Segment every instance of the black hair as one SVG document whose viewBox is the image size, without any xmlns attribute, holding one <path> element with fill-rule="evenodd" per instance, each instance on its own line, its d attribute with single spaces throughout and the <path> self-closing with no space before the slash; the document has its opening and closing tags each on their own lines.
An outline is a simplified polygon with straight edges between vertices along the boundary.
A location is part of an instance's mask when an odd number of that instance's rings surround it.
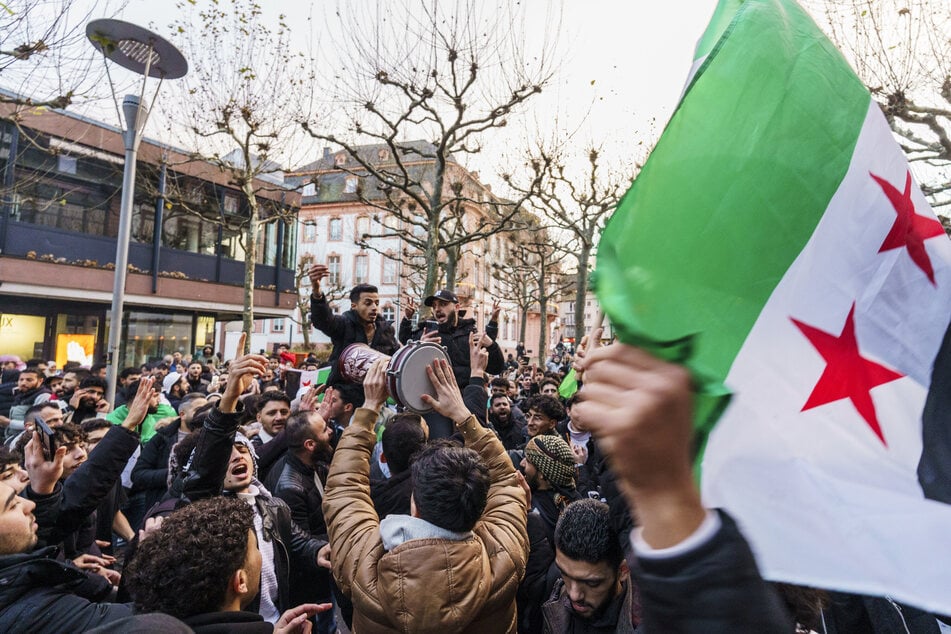
<svg viewBox="0 0 951 634">
<path fill-rule="evenodd" d="M 136 367 L 127 367 L 122 369 L 119 375 L 118 379 L 126 379 L 130 376 L 137 374 L 141 374 L 141 370 Z"/>
<path fill-rule="evenodd" d="M 552 377 L 546 377 L 548 378 L 543 379 L 540 383 L 540 388 L 542 388 L 546 385 L 550 384 L 555 386 L 556 390 L 560 387 L 560 381 L 559 381 Z"/>
<path fill-rule="evenodd" d="M 83 433 L 87 435 L 91 432 L 101 429 L 110 428 L 113 426 L 111 422 L 104 418 L 93 418 L 82 421 L 79 425 Z"/>
<path fill-rule="evenodd" d="M 614 569 L 618 567 L 623 559 L 623 554 L 617 534 L 612 526 L 609 506 L 598 500 L 584 498 L 569 504 L 561 514 L 555 527 L 554 540 L 556 549 L 569 559 L 595 564 L 606 562 Z"/>
<path fill-rule="evenodd" d="M 354 286 L 349 295 L 349 298 L 352 303 L 359 303 L 360 295 L 364 293 L 378 293 L 378 289 L 376 286 L 368 284 L 359 284 Z"/>
<path fill-rule="evenodd" d="M 24 420 L 32 420 L 32 417 L 41 411 L 46 408 L 55 408 L 60 409 L 57 401 L 49 400 L 29 407 L 24 414 Z"/>
<path fill-rule="evenodd" d="M 104 363 L 97 363 L 92 365 L 90 369 L 90 373 L 93 374 L 97 373 L 103 369 L 108 367 L 108 364 Z"/>
<path fill-rule="evenodd" d="M 485 510 L 490 482 L 488 469 L 474 450 L 441 440 L 428 445 L 417 456 L 412 465 L 413 498 L 417 512 L 421 518 L 441 528 L 456 532 L 471 531 Z"/>
<path fill-rule="evenodd" d="M 35 366 L 29 366 L 24 368 L 24 369 L 20 371 L 20 377 L 24 374 L 33 374 L 42 380 L 45 379 L 45 374 Z"/>
<path fill-rule="evenodd" d="M 421 424 L 421 416 L 410 412 L 403 412 L 392 417 L 387 423 L 382 434 L 382 449 L 391 473 L 395 475 L 406 471 L 410 466 L 413 456 L 426 445 L 426 436 Z"/>
<path fill-rule="evenodd" d="M 124 572 L 123 576 L 138 612 L 160 612 L 182 619 L 223 609 L 230 579 L 235 572 L 244 566 L 251 536 L 254 532 L 254 512 L 244 501 L 233 497 L 216 496 L 187 505 L 166 517 L 161 527 L 140 544 L 135 556 Z"/>
<path fill-rule="evenodd" d="M 187 425 L 187 430 L 192 431 L 197 430 L 203 427 L 206 420 L 216 406 L 214 402 L 209 402 L 195 410 L 190 421 Z"/>
<path fill-rule="evenodd" d="M 362 384 L 350 383 L 338 383 L 332 387 L 344 403 L 352 405 L 354 409 L 361 407 L 365 401 L 365 394 Z"/>
<path fill-rule="evenodd" d="M 489 407 L 494 406 L 495 401 L 499 399 L 504 398 L 511 404 L 511 400 L 505 392 L 500 394 L 494 394 L 490 396 Z"/>
<path fill-rule="evenodd" d="M 278 390 L 270 390 L 260 394 L 254 399 L 253 406 L 249 413 L 252 418 L 256 416 L 263 408 L 268 403 L 274 401 L 280 401 L 290 406 L 291 400 L 285 392 Z"/>
<path fill-rule="evenodd" d="M 317 414 L 312 410 L 294 410 L 289 416 L 285 424 L 285 436 L 288 448 L 294 450 L 303 448 L 305 440 L 317 440 L 316 436 L 312 430 L 311 425 L 311 416 Z"/>
<path fill-rule="evenodd" d="M 490 387 L 501 387 L 507 389 L 510 387 L 510 383 L 507 378 L 501 377 L 497 377 L 492 379 L 490 383 Z"/>
<path fill-rule="evenodd" d="M 90 376 L 81 380 L 78 386 L 79 389 L 84 389 L 96 387 L 101 388 L 105 392 L 107 388 L 107 381 L 96 376 Z"/>
<path fill-rule="evenodd" d="M 566 415 L 565 409 L 559 400 L 551 396 L 539 395 L 532 398 L 529 403 L 526 411 L 533 409 L 547 417 L 555 421 L 560 421 L 564 419 Z"/>
</svg>

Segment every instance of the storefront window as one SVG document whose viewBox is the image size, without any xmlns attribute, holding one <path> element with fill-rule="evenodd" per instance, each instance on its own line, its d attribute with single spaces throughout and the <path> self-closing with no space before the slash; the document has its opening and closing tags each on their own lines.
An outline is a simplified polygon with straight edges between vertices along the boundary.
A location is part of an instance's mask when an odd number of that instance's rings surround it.
<svg viewBox="0 0 951 634">
<path fill-rule="evenodd" d="M 192 338 L 193 320 L 192 315 L 178 315 L 132 311 L 128 315 L 123 326 L 124 357 L 121 367 L 136 366 L 161 360 L 166 355 L 178 351 L 184 355 L 193 354 Z"/>
<path fill-rule="evenodd" d="M 55 317 L 54 348 L 55 359 L 58 367 L 63 367 L 67 361 L 74 361 L 87 366 L 92 365 L 95 361 L 94 356 L 99 327 L 99 317 L 95 315 L 86 315 L 64 314 L 60 313 Z"/>
<path fill-rule="evenodd" d="M 46 322 L 46 317 L 4 313 L 0 317 L 0 350 L 5 354 L 11 354 L 19 356 L 23 361 L 38 356 L 42 356 L 43 344 Z"/>
</svg>

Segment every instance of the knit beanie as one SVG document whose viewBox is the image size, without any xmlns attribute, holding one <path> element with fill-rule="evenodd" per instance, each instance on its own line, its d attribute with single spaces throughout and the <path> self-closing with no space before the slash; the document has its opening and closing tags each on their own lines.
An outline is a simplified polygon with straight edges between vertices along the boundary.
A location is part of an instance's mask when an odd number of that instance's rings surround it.
<svg viewBox="0 0 951 634">
<path fill-rule="evenodd" d="M 568 444 L 561 437 L 554 435 L 540 435 L 530 439 L 525 448 L 525 457 L 553 486 L 566 488 L 574 488 L 576 471 L 574 454 Z"/>
</svg>

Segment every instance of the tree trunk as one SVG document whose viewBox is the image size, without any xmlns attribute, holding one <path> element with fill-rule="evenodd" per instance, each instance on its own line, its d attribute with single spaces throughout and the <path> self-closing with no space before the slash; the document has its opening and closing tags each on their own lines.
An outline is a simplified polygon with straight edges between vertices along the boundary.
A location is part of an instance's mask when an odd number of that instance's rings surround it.
<svg viewBox="0 0 951 634">
<path fill-rule="evenodd" d="M 460 252 L 460 248 L 454 247 L 443 250 L 446 256 L 444 268 L 445 276 L 445 287 L 451 291 L 455 292 L 455 288 Z"/>
<path fill-rule="evenodd" d="M 243 320 L 242 330 L 245 334 L 245 348 L 239 354 L 247 354 L 251 348 L 251 339 L 254 321 L 254 301 L 256 256 L 258 247 L 257 240 L 258 229 L 260 224 L 258 216 L 259 211 L 252 191 L 248 198 L 250 213 L 249 221 L 245 236 L 245 266 Z"/>
<path fill-rule="evenodd" d="M 538 278 L 539 296 L 540 329 L 539 338 L 538 363 L 543 367 L 547 356 L 547 305 L 548 301 L 546 283 L 547 267 L 543 257 L 541 263 L 540 274 Z"/>
<path fill-rule="evenodd" d="M 577 255 L 576 292 L 576 297 L 574 311 L 574 322 L 575 326 L 574 330 L 575 346 L 579 345 L 586 332 L 585 314 L 588 278 L 588 263 L 590 259 L 590 246 L 584 244 Z"/>
</svg>

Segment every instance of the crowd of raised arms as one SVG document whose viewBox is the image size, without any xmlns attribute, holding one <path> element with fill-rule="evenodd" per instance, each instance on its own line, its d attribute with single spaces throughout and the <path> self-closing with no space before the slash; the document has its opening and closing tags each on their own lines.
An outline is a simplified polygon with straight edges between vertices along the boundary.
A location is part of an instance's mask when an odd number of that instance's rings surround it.
<svg viewBox="0 0 951 634">
<path fill-rule="evenodd" d="M 939 632 L 936 617 L 889 600 L 765 582 L 738 526 L 723 510 L 703 508 L 692 471 L 692 391 L 687 371 L 623 344 L 602 345 L 600 328 L 575 349 L 553 348 L 543 367 L 530 364 L 522 349 L 505 356 L 496 342 L 498 305 L 481 331 L 448 289 L 422 299 L 431 313 L 420 319 L 415 301 L 405 299 L 399 325 L 382 319 L 376 287 L 361 284 L 350 293 L 349 309 L 336 314 L 319 287 L 327 267 L 313 266 L 312 324 L 331 338 L 330 377 L 320 386 L 299 380 L 322 366 L 313 355 L 300 362 L 282 345 L 277 354 L 241 354 L 222 361 L 209 346 L 193 357 L 176 353 L 156 363 L 120 369 L 115 403 L 105 402 L 107 368 L 5 358 L 0 394 L 0 631 L 7 632 L 483 632 Z M 393 359 L 428 344 L 442 352 L 394 387 Z M 345 370 L 353 343 L 373 352 L 357 381 Z M 558 392 L 568 371 L 581 389 Z"/>
</svg>

